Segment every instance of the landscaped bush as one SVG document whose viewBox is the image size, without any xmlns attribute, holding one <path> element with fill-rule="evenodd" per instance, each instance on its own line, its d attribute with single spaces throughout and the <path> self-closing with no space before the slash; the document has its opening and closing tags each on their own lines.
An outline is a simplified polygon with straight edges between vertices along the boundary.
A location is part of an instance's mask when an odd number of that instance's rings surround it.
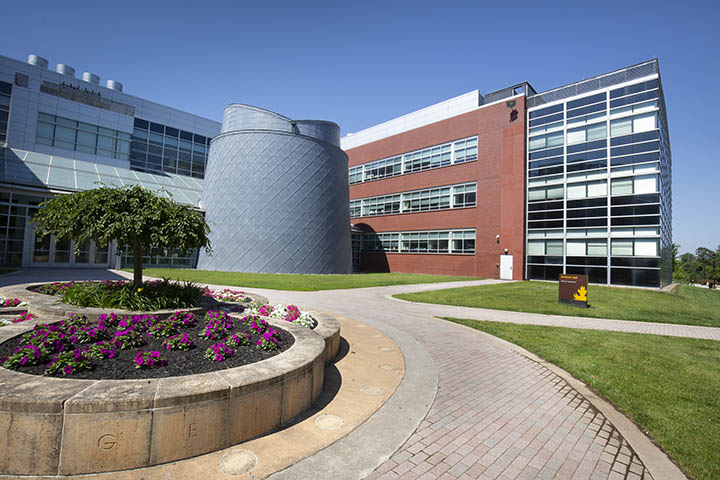
<svg viewBox="0 0 720 480">
<path fill-rule="evenodd" d="M 139 351 L 135 357 L 135 368 L 155 368 L 167 365 L 167 360 L 163 358 L 161 352 L 157 351 Z"/>
<path fill-rule="evenodd" d="M 59 282 L 32 287 L 31 290 L 40 293 L 61 296 L 63 303 L 84 307 L 113 308 L 135 311 L 151 311 L 193 307 L 198 305 L 203 293 L 201 288 L 189 282 L 182 283 L 172 282 L 166 279 L 162 280 L 145 281 L 141 288 L 137 288 L 130 281 L 114 280 L 107 280 L 100 282 Z"/>
<path fill-rule="evenodd" d="M 220 362 L 233 355 L 234 351 L 229 347 L 223 343 L 215 343 L 208 348 L 205 353 L 205 357 L 210 360 Z"/>
</svg>

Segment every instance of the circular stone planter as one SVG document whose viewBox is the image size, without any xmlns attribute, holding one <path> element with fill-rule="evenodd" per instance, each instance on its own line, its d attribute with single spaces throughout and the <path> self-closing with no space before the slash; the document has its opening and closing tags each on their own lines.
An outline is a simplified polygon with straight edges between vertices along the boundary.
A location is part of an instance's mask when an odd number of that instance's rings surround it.
<svg viewBox="0 0 720 480">
<path fill-rule="evenodd" d="M 275 429 L 307 409 L 323 390 L 325 360 L 335 356 L 339 342 L 340 326 L 336 319 L 326 314 L 311 312 L 319 325 L 313 330 L 280 320 L 268 319 L 274 327 L 285 329 L 295 337 L 295 343 L 285 352 L 257 363 L 210 373 L 157 379 L 131 380 L 80 380 L 34 376 L 0 368 L 0 457 L 0 474 L 51 475 L 69 475 L 104 472 L 145 467 L 183 459 L 229 447 Z M 0 342 L 6 341 L 31 329 L 34 323 L 0 327 Z"/>
</svg>

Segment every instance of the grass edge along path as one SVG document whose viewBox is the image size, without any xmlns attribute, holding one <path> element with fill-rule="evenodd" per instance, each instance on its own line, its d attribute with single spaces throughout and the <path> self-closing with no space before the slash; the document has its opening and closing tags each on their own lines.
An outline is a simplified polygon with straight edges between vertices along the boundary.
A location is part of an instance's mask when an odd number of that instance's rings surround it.
<svg viewBox="0 0 720 480">
<path fill-rule="evenodd" d="M 455 288 L 393 295 L 399 299 L 417 302 L 533 313 L 665 323 L 716 327 L 720 327 L 720 291 L 681 285 L 671 294 L 655 290 L 589 285 L 589 308 L 580 308 L 558 303 L 558 289 L 557 282 L 518 282 Z"/>
<path fill-rule="evenodd" d="M 305 291 L 314 291 L 336 289 L 344 289 L 385 286 L 477 280 L 482 280 L 477 277 L 465 277 L 421 274 L 386 273 L 351 274 L 345 275 L 276 274 L 229 272 L 168 268 L 144 268 L 143 274 L 147 276 L 185 281 L 189 281 L 200 284 L 227 285 L 248 288 L 262 288 L 280 290 Z M 123 271 L 131 271 L 130 268 Z"/>
<path fill-rule="evenodd" d="M 449 318 L 444 319 L 485 332 L 520 346 L 565 370 L 595 391 L 636 423 L 644 431 L 684 470 L 697 480 L 708 480 L 720 478 L 720 402 L 720 342 L 716 341 L 629 333 L 528 325 Z"/>
</svg>

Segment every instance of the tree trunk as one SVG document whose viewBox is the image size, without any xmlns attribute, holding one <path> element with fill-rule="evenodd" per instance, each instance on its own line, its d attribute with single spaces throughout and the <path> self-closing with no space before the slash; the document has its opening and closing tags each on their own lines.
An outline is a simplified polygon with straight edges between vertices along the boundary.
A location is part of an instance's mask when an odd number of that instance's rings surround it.
<svg viewBox="0 0 720 480">
<path fill-rule="evenodd" d="M 133 281 L 136 288 L 142 288 L 143 276 L 142 272 L 143 266 L 143 256 L 142 247 L 138 239 L 135 237 L 133 240 Z"/>
</svg>

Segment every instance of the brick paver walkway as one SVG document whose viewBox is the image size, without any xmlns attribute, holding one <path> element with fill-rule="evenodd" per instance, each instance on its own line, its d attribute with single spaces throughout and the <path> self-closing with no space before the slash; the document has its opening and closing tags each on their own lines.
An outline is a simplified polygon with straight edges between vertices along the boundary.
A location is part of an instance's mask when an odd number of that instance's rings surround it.
<svg viewBox="0 0 720 480">
<path fill-rule="evenodd" d="M 293 303 L 354 318 L 380 328 L 387 325 L 413 336 L 431 356 L 437 368 L 438 388 L 435 400 L 427 415 L 401 448 L 366 478 L 373 480 L 399 478 L 404 480 L 421 479 L 648 479 L 652 476 L 628 443 L 608 420 L 568 383 L 546 367 L 517 352 L 505 343 L 480 332 L 433 317 L 444 316 L 638 332 L 720 339 L 720 329 L 581 318 L 539 315 L 402 302 L 386 298 L 389 294 L 424 289 L 429 286 L 405 286 L 317 292 L 290 292 L 256 289 L 247 289 L 269 297 L 271 302 Z M 445 288 L 469 282 L 435 285 L 429 288 Z"/>
<path fill-rule="evenodd" d="M 651 478 L 642 463 L 606 418 L 562 379 L 543 366 L 510 350 L 503 344 L 488 341 L 474 332 L 450 323 L 437 324 L 424 321 L 415 323 L 413 330 L 417 337 L 429 350 L 438 367 L 439 385 L 436 399 L 427 417 L 402 448 L 367 479 L 544 479 L 632 479 Z"/>
</svg>

